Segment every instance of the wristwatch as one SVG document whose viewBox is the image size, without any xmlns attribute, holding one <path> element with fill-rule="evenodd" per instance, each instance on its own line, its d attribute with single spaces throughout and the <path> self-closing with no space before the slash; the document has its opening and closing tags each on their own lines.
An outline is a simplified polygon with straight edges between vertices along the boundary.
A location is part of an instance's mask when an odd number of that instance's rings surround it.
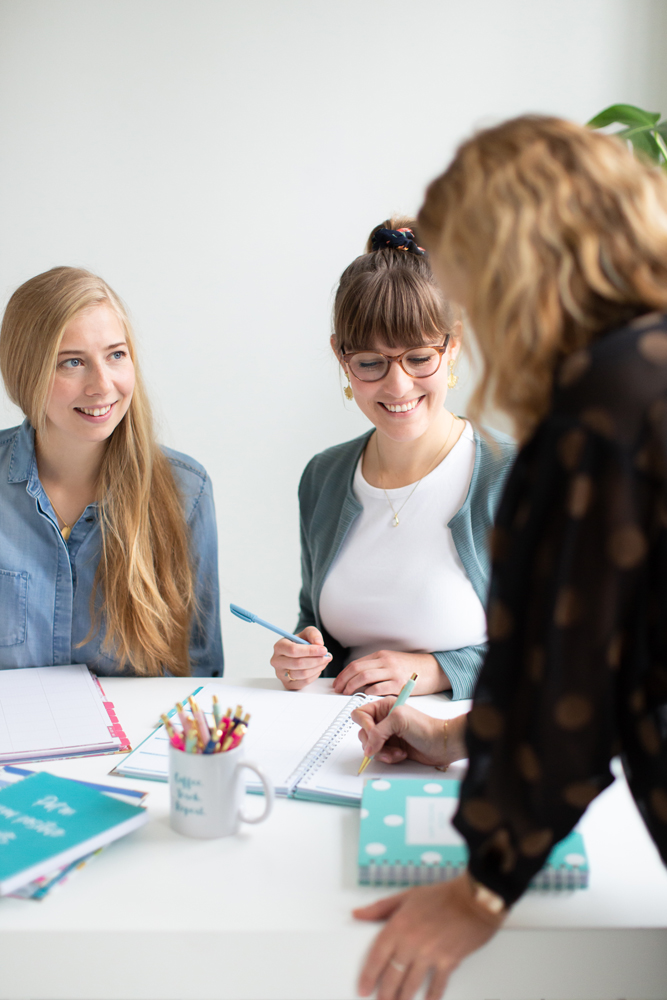
<svg viewBox="0 0 667 1000">
<path fill-rule="evenodd" d="M 503 898 L 483 884 L 477 881 L 468 873 L 475 902 L 481 906 L 490 914 L 494 916 L 499 916 L 503 911 L 507 909 L 506 904 Z"/>
</svg>

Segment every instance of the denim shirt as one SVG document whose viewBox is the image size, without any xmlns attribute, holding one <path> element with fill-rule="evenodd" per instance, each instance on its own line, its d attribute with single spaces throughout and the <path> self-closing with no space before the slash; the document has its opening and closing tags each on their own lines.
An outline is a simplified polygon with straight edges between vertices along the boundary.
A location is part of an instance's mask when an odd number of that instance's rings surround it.
<svg viewBox="0 0 667 1000">
<path fill-rule="evenodd" d="M 0 431 L 0 669 L 80 663 L 86 663 L 99 675 L 133 674 L 131 664 L 121 671 L 116 660 L 102 651 L 104 625 L 87 643 L 79 645 L 90 632 L 90 597 L 100 556 L 101 538 L 96 504 L 89 504 L 73 527 L 67 543 L 62 537 L 54 510 L 38 478 L 33 429 L 27 420 L 19 427 Z M 190 652 L 192 674 L 199 676 L 221 676 L 224 669 L 220 625 L 216 519 L 210 480 L 204 468 L 186 455 L 164 448 L 183 500 L 186 519 L 190 532 L 190 547 L 199 613 L 191 633 Z"/>
</svg>

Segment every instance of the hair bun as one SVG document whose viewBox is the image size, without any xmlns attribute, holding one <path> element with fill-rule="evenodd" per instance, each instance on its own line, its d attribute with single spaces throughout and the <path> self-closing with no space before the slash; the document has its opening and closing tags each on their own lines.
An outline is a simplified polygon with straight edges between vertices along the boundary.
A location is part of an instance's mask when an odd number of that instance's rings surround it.
<svg viewBox="0 0 667 1000">
<path fill-rule="evenodd" d="M 371 247 L 372 251 L 382 250 L 388 248 L 412 253 L 416 255 L 425 255 L 425 250 L 416 244 L 413 231 L 408 228 L 394 229 L 380 228 L 373 233 L 371 240 Z"/>
</svg>

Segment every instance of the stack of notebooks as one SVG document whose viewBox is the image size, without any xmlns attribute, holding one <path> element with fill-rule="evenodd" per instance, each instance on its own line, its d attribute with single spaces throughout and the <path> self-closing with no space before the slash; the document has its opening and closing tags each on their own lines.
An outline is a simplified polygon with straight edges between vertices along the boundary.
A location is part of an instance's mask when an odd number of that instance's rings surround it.
<svg viewBox="0 0 667 1000">
<path fill-rule="evenodd" d="M 131 832 L 148 821 L 148 813 L 141 805 L 145 796 L 144 792 L 97 785 L 9 766 L 0 769 L 0 896 L 40 899 L 91 860 L 107 845 Z"/>
<path fill-rule="evenodd" d="M 426 780 L 393 778 L 367 780 L 364 788 L 361 810 L 358 868 L 359 882 L 366 885 L 415 885 L 446 881 L 462 873 L 467 865 L 468 852 L 465 842 L 450 822 L 457 810 L 460 785 L 458 781 L 439 777 Z M 544 867 L 533 880 L 531 887 L 538 889 L 582 889 L 587 887 L 589 871 L 584 843 L 580 834 L 575 830 L 553 849 Z"/>
</svg>

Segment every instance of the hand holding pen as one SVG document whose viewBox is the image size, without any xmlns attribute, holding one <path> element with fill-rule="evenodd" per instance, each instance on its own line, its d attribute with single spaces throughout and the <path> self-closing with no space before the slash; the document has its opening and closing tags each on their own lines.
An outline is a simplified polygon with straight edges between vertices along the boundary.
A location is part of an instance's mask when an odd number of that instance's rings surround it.
<svg viewBox="0 0 667 1000">
<path fill-rule="evenodd" d="M 402 688 L 398 696 L 390 707 L 387 715 L 390 716 L 407 701 L 414 688 L 418 678 L 418 676 L 415 672 L 406 682 Z M 357 775 L 361 775 L 372 759 L 374 754 L 365 750 L 365 754 Z"/>
<path fill-rule="evenodd" d="M 326 649 L 320 632 L 315 626 L 309 626 L 297 635 L 306 641 L 307 645 L 298 644 L 286 638 L 281 639 L 275 643 L 271 664 L 284 687 L 289 690 L 298 690 L 306 686 L 319 677 L 332 658 Z"/>
<path fill-rule="evenodd" d="M 281 628 L 234 604 L 230 604 L 230 611 L 238 618 L 249 623 L 256 623 L 283 636 L 274 646 L 274 654 L 270 661 L 278 678 L 287 690 L 296 690 L 305 687 L 320 675 L 332 658 L 324 645 L 323 638 L 319 630 L 313 626 L 309 626 L 296 636 Z"/>
</svg>

